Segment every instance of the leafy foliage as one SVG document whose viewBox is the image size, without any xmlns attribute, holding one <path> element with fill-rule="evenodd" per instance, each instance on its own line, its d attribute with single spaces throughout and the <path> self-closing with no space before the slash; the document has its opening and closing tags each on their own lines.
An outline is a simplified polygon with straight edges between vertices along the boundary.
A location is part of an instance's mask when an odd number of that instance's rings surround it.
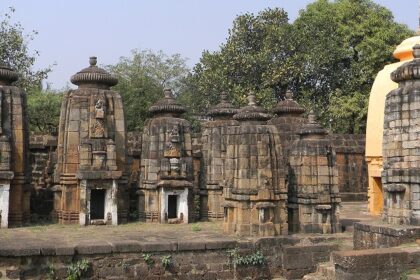
<svg viewBox="0 0 420 280">
<path fill-rule="evenodd" d="M 128 131 L 138 130 L 142 128 L 145 120 L 148 116 L 148 108 L 163 96 L 162 92 L 165 87 L 170 87 L 177 93 L 180 89 L 182 81 L 187 75 L 189 71 L 183 58 L 178 54 L 169 56 L 160 51 L 156 53 L 149 50 L 133 50 L 130 57 L 121 57 L 119 62 L 115 65 L 110 65 L 106 68 L 112 73 L 118 77 L 119 83 L 113 89 L 117 91 L 122 95 L 126 117 L 127 127 Z"/>
<path fill-rule="evenodd" d="M 165 255 L 161 257 L 161 262 L 164 268 L 164 269 L 168 269 L 172 263 L 172 256 L 170 255 Z"/>
<path fill-rule="evenodd" d="M 236 249 L 227 250 L 228 255 L 230 260 L 234 265 L 247 266 L 256 266 L 263 265 L 266 263 L 266 259 L 264 255 L 260 252 L 262 251 L 257 251 L 253 253 L 245 255 L 241 255 L 238 248 L 234 248 Z"/>
<path fill-rule="evenodd" d="M 84 259 L 71 264 L 71 265 L 67 267 L 67 276 L 66 280 L 78 280 L 88 271 L 89 267 L 89 262 L 85 259 Z"/>
<path fill-rule="evenodd" d="M 414 34 L 407 26 L 395 23 L 392 12 L 370 0 L 338 0 L 334 1 L 318 0 L 301 11 L 299 16 L 293 23 L 289 23 L 287 13 L 281 9 L 266 9 L 256 15 L 249 13 L 238 16 L 234 21 L 226 42 L 220 46 L 220 50 L 213 52 L 205 51 L 198 64 L 194 67 L 192 75 L 187 78 L 181 98 L 193 104 L 192 109 L 198 114 L 205 111 L 213 104 L 218 103 L 220 91 L 227 91 L 238 106 L 244 104 L 247 91 L 255 91 L 259 102 L 268 108 L 281 98 L 287 88 L 292 89 L 303 106 L 314 109 L 319 115 L 323 124 L 337 132 L 363 133 L 365 128 L 369 92 L 375 77 L 385 64 L 392 62 L 392 51 L 404 39 Z"/>
<path fill-rule="evenodd" d="M 63 94 L 58 92 L 37 90 L 27 96 L 28 102 L 28 107 L 30 130 L 35 131 L 46 133 L 54 133 L 58 132 L 57 128 L 59 124 L 60 111 Z"/>
<path fill-rule="evenodd" d="M 36 51 L 32 54 L 29 53 L 28 47 L 28 43 L 33 40 L 38 33 L 37 31 L 33 31 L 28 34 L 24 34 L 24 29 L 20 22 L 14 23 L 12 21 L 12 16 L 15 11 L 11 6 L 8 11 L 0 15 L 0 59 L 10 65 L 19 74 L 20 78 L 17 84 L 27 91 L 30 91 L 35 88 L 39 88 L 42 80 L 46 78 L 51 69 L 47 68 L 35 71 L 32 68 L 38 56 L 40 52 Z"/>
<path fill-rule="evenodd" d="M 149 268 L 151 268 L 153 266 L 154 262 L 154 261 L 151 254 L 145 253 L 143 254 L 142 255 L 143 259 Z"/>
</svg>

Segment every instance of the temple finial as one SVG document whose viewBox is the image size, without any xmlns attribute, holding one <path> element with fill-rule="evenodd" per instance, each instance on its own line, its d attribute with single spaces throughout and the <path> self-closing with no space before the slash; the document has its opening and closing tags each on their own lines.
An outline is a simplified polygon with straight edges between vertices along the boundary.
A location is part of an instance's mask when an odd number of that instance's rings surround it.
<svg viewBox="0 0 420 280">
<path fill-rule="evenodd" d="M 248 101 L 248 105 L 251 106 L 255 106 L 256 104 L 256 99 L 254 94 L 251 90 L 251 92 L 249 92 L 247 97 Z"/>
<path fill-rule="evenodd" d="M 89 62 L 90 66 L 96 66 L 97 62 L 97 58 L 96 56 L 92 56 L 89 58 Z"/>
</svg>

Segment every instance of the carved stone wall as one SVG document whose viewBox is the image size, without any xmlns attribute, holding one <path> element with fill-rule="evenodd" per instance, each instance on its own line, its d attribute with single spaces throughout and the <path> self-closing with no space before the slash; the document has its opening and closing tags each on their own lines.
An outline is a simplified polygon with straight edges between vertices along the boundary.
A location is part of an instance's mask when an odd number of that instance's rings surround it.
<svg viewBox="0 0 420 280">
<path fill-rule="evenodd" d="M 368 182 L 367 165 L 364 154 L 365 154 L 365 134 L 329 134 L 328 137 L 330 141 L 330 144 L 336 152 L 336 165 L 338 173 L 338 185 L 342 201 L 367 201 L 367 196 Z"/>
<path fill-rule="evenodd" d="M 126 134 L 123 107 L 121 97 L 117 92 L 111 91 L 110 87 L 117 84 L 117 79 L 102 69 L 96 66 L 96 57 L 91 57 L 90 66 L 73 75 L 71 81 L 78 86 L 78 89 L 68 91 L 64 96 L 61 110 L 58 139 L 57 160 L 57 166 L 55 172 L 55 180 L 59 185 L 55 188 L 54 201 L 54 215 L 60 223 L 79 223 L 83 225 L 89 224 L 96 220 L 105 223 L 118 224 L 118 216 L 126 221 L 128 193 L 125 189 L 126 181 Z"/>
<path fill-rule="evenodd" d="M 419 143 L 420 131 L 420 45 L 416 45 L 413 49 L 414 60 L 404 64 L 391 74 L 391 79 L 399 84 L 398 88 L 390 92 L 387 96 L 385 104 L 385 113 L 383 143 L 383 163 L 382 180 L 384 192 L 384 205 L 383 214 L 384 218 L 388 223 L 395 224 L 420 225 L 420 143 Z"/>
<path fill-rule="evenodd" d="M 186 120 L 181 118 L 181 114 L 185 112 L 185 108 L 176 102 L 171 92 L 168 88 L 165 92 L 165 97 L 150 108 L 149 112 L 153 115 L 146 123 L 142 134 L 141 165 L 138 196 L 138 206 L 140 219 L 149 222 L 172 222 L 176 223 L 180 222 L 187 223 L 194 218 L 194 178 L 192 148 L 192 136 L 190 130 L 190 123 Z"/>
<path fill-rule="evenodd" d="M 221 93 L 221 102 L 215 106 L 209 111 L 209 115 L 213 119 L 203 124 L 201 141 L 202 145 L 203 163 L 203 182 L 200 189 L 201 201 L 201 217 L 205 220 L 222 220 L 224 216 L 223 206 L 224 200 L 223 193 L 223 189 L 226 179 L 226 160 L 227 138 L 227 131 L 229 126 L 237 126 L 238 122 L 231 117 L 238 111 L 234 106 L 227 101 L 227 93 Z"/>
<path fill-rule="evenodd" d="M 271 116 L 255 103 L 255 97 L 251 94 L 249 98 L 249 105 L 241 109 L 234 117 L 240 124 L 236 126 L 228 126 L 227 131 L 227 140 L 225 168 L 226 172 L 226 182 L 224 188 L 225 201 L 224 206 L 224 232 L 247 236 L 269 236 L 287 234 L 287 211 L 286 207 L 287 193 L 285 182 L 285 173 L 283 156 L 278 133 L 275 126 L 267 125 L 266 122 Z"/>
<path fill-rule="evenodd" d="M 18 79 L 18 74 L 5 64 L 0 61 L 0 219 L 0 227 L 17 226 L 21 225 L 29 220 L 30 210 L 30 189 L 29 180 L 30 176 L 28 147 L 29 143 L 28 116 L 25 93 L 20 89 L 12 84 Z"/>
<path fill-rule="evenodd" d="M 288 216 L 290 232 L 315 233 L 333 233 L 340 232 L 341 228 L 339 220 L 339 205 L 341 201 L 338 186 L 338 174 L 335 159 L 335 152 L 331 146 L 327 136 L 327 131 L 323 129 L 320 125 L 316 123 L 314 113 L 310 113 L 309 118 L 309 122 L 303 126 L 300 131 L 301 139 L 295 141 L 292 145 L 289 158 L 290 166 L 288 174 Z"/>
</svg>

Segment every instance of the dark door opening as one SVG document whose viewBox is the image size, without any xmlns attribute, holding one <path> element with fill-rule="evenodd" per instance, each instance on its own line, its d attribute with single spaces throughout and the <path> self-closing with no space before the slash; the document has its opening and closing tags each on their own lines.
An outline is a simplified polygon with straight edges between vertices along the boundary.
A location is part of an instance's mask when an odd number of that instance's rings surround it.
<svg viewBox="0 0 420 280">
<path fill-rule="evenodd" d="M 90 209 L 90 218 L 91 220 L 100 219 L 104 219 L 105 205 L 105 190 L 103 189 L 93 189 L 91 190 Z"/>
<path fill-rule="evenodd" d="M 177 195 L 169 195 L 168 198 L 168 219 L 178 218 L 177 217 Z"/>
</svg>

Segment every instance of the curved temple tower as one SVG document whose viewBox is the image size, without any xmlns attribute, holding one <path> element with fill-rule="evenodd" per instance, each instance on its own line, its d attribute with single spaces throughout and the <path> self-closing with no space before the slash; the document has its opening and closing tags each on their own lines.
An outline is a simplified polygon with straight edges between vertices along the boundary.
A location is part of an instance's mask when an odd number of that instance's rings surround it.
<svg viewBox="0 0 420 280">
<path fill-rule="evenodd" d="M 290 152 L 289 159 L 290 166 L 288 176 L 288 204 L 289 228 L 291 233 L 297 232 L 306 233 L 336 233 L 341 231 L 341 227 L 339 219 L 339 208 L 341 200 L 338 187 L 338 174 L 335 161 L 335 152 L 331 146 L 327 134 L 329 133 L 316 122 L 314 113 L 310 112 L 308 119 L 308 123 L 303 125 L 299 132 L 301 138 L 293 142 Z"/>
<path fill-rule="evenodd" d="M 138 194 L 140 219 L 150 222 L 173 223 L 188 223 L 192 217 L 193 213 L 193 173 L 192 142 L 190 130 L 190 123 L 180 116 L 187 110 L 175 100 L 170 89 L 164 91 L 164 98 L 159 101 L 148 110 L 153 116 L 146 122 L 142 137 L 141 162 L 141 171 Z"/>
<path fill-rule="evenodd" d="M 406 63 L 401 66 L 391 74 L 392 80 L 398 84 L 398 88 L 393 90 L 387 95 L 385 105 L 385 115 L 383 137 L 383 163 L 382 180 L 384 192 L 384 203 L 383 216 L 386 221 L 391 224 L 420 225 L 420 145 L 419 141 L 420 133 L 420 45 L 415 45 L 413 49 L 414 60 Z"/>
<path fill-rule="evenodd" d="M 12 70 L 9 66 L 0 61 L 0 228 L 5 228 L 9 226 L 18 226 L 29 220 L 29 213 L 30 209 L 29 202 L 30 198 L 29 177 L 29 159 L 28 155 L 29 141 L 28 118 L 25 93 L 17 87 L 11 84 L 18 80 L 18 74 Z"/>
<path fill-rule="evenodd" d="M 60 223 L 78 223 L 82 225 L 97 224 L 118 224 L 118 197 L 124 181 L 125 167 L 126 134 L 122 100 L 120 94 L 109 89 L 119 82 L 116 78 L 102 69 L 96 66 L 96 57 L 91 57 L 89 61 L 90 65 L 71 77 L 71 82 L 79 87 L 75 90 L 70 90 L 64 97 L 61 109 L 57 150 L 58 160 L 55 175 L 59 185 L 55 187 L 54 215 Z"/>
<path fill-rule="evenodd" d="M 203 124 L 203 129 L 201 141 L 202 145 L 203 162 L 204 170 L 204 181 L 203 188 L 200 189 L 201 201 L 200 205 L 203 218 L 207 220 L 222 220 L 224 214 L 222 205 L 224 201 L 223 194 L 223 186 L 226 178 L 225 165 L 227 137 L 227 126 L 238 125 L 237 121 L 232 119 L 238 110 L 227 101 L 227 94 L 223 92 L 219 103 L 209 110 L 208 115 L 213 119 Z"/>
<path fill-rule="evenodd" d="M 264 109 L 256 105 L 255 96 L 251 94 L 248 96 L 249 104 L 239 110 L 234 119 L 240 122 L 238 126 L 228 126 L 225 170 L 226 168 L 226 184 L 224 188 L 225 201 L 224 206 L 224 232 L 247 236 L 271 236 L 283 234 L 287 234 L 288 230 L 287 221 L 287 211 L 286 207 L 287 193 L 285 182 L 284 160 L 278 132 L 275 126 L 266 124 L 271 117 Z"/>
<path fill-rule="evenodd" d="M 276 116 L 268 122 L 268 123 L 276 126 L 280 135 L 282 145 L 284 154 L 286 158 L 286 163 L 288 160 L 287 155 L 289 151 L 294 140 L 298 140 L 299 136 L 298 132 L 302 124 L 306 123 L 307 119 L 302 115 L 305 113 L 305 109 L 296 102 L 293 98 L 293 94 L 289 89 L 286 93 L 285 99 L 278 102 L 276 106 L 272 109 L 272 113 Z"/>
</svg>

